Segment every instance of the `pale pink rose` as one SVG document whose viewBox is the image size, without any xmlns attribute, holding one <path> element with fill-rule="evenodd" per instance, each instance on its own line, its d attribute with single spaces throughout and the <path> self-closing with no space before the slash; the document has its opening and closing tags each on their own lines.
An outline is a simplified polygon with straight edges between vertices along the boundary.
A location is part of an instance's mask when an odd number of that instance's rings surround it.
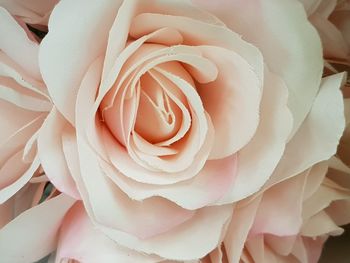
<svg viewBox="0 0 350 263">
<path fill-rule="evenodd" d="M 39 44 L 35 41 L 33 37 L 26 27 L 21 27 L 19 23 L 4 9 L 0 7 L 0 109 L 0 121 L 1 125 L 0 142 L 0 204 L 7 200 L 25 185 L 39 168 L 40 162 L 37 153 L 36 139 L 41 126 L 52 106 L 46 87 L 42 81 L 39 69 L 38 60 Z"/>
<path fill-rule="evenodd" d="M 47 26 L 49 16 L 52 10 L 59 0 L 0 0 L 0 6 L 6 9 L 14 16 L 19 18 L 25 23 L 32 25 L 36 27 L 43 28 L 43 26 Z"/>
<path fill-rule="evenodd" d="M 338 62 L 350 65 L 350 0 L 300 0 L 304 5 L 309 17 L 309 19 L 319 32 L 323 46 L 325 58 L 333 62 Z"/>
<path fill-rule="evenodd" d="M 58 3 L 50 16 L 49 31 L 40 46 L 40 69 L 55 106 L 49 115 L 39 133 L 38 150 L 42 166 L 51 182 L 61 191 L 72 196 L 76 183 L 88 215 L 96 228 L 123 247 L 166 259 L 189 260 L 201 258 L 220 244 L 232 215 L 233 203 L 254 194 L 270 179 L 272 184 L 298 174 L 314 164 L 328 159 L 334 154 L 344 127 L 342 98 L 339 87 L 344 75 L 336 75 L 324 80 L 320 89 L 323 64 L 321 45 L 317 33 L 308 21 L 303 7 L 299 2 L 274 0 L 254 1 L 193 1 L 119 1 L 105 0 L 101 1 L 63 0 Z"/>
<path fill-rule="evenodd" d="M 315 165 L 311 168 L 296 176 L 273 186 L 261 194 L 240 203 L 235 207 L 233 219 L 221 246 L 204 258 L 204 262 L 257 263 L 290 262 L 313 263 L 318 262 L 324 243 L 329 236 L 339 235 L 343 233 L 343 229 L 338 226 L 350 223 L 350 188 L 343 188 L 325 176 L 330 162 L 325 161 Z M 327 177 L 334 171 L 330 170 Z"/>
</svg>

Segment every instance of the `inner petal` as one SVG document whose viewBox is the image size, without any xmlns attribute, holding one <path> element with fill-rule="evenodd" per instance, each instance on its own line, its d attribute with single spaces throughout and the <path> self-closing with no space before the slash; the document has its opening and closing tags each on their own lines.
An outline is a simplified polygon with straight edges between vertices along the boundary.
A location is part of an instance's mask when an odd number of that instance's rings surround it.
<svg viewBox="0 0 350 263">
<path fill-rule="evenodd" d="M 182 120 L 182 116 L 180 108 L 176 104 L 166 93 L 160 85 L 153 78 L 149 73 L 145 73 L 140 80 L 141 86 L 140 99 L 135 126 L 135 131 L 140 134 L 143 138 L 152 143 L 157 143 L 168 139 L 174 136 L 179 129 Z"/>
</svg>

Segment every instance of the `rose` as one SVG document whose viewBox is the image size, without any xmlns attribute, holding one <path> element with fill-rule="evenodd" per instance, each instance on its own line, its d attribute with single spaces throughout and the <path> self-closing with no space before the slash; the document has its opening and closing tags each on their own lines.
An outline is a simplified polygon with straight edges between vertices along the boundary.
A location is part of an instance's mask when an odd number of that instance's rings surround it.
<svg viewBox="0 0 350 263">
<path fill-rule="evenodd" d="M 302 262 L 317 262 L 321 254 L 323 245 L 329 236 L 339 235 L 343 233 L 343 229 L 338 226 L 350 223 L 350 214 L 345 212 L 348 208 L 350 204 L 350 193 L 349 188 L 343 188 L 335 183 L 327 177 L 321 180 L 327 170 L 327 163 L 320 163 L 310 169 L 307 178 L 302 207 L 302 214 L 303 222 L 298 234 L 293 236 L 268 235 L 264 235 L 265 239 L 265 244 L 272 248 L 272 251 L 265 247 L 267 257 L 263 260 L 258 258 L 255 259 L 256 262 L 269 262 L 273 259 L 267 259 L 271 256 L 283 260 L 287 262 L 289 258 L 296 258 Z M 252 235 L 246 242 L 245 247 L 247 251 L 255 250 L 257 253 L 256 241 L 259 239 L 258 243 L 264 241 L 257 236 Z M 322 182 L 322 184 L 318 186 L 317 182 Z M 282 246 L 278 246 L 278 244 L 286 244 Z"/>
<path fill-rule="evenodd" d="M 22 22 L 17 23 L 5 9 L 0 8 L 0 19 L 1 23 L 0 30 L 1 37 L 0 44 L 0 120 L 1 124 L 0 145 L 0 203 L 5 202 L 30 180 L 33 174 L 38 170 L 40 163 L 39 159 L 37 155 L 36 142 L 38 131 L 52 106 L 50 99 L 47 94 L 46 88 L 41 78 L 38 62 L 38 58 L 39 44 L 35 41 L 33 36 Z"/>
<path fill-rule="evenodd" d="M 196 5 L 209 10 L 212 14 L 201 11 L 187 2 L 159 1 L 126 1 L 73 2 L 65 0 L 55 7 L 49 22 L 49 32 L 43 41 L 40 52 L 41 70 L 56 108 L 52 111 L 39 135 L 39 153 L 44 169 L 57 188 L 66 193 L 74 192 L 74 184 L 67 183 L 71 174 L 77 185 L 87 211 L 94 224 L 112 239 L 129 248 L 178 260 L 198 258 L 206 254 L 219 243 L 231 214 L 232 202 L 242 199 L 258 191 L 270 176 L 280 161 L 287 141 L 291 152 L 303 145 L 308 149 L 297 157 L 285 155 L 281 167 L 286 164 L 289 171 L 282 176 L 294 176 L 317 162 L 327 159 L 333 155 L 342 130 L 341 100 L 338 89 L 331 89 L 320 101 L 332 98 L 337 106 L 330 108 L 329 114 L 335 114 L 334 123 L 328 127 L 330 120 L 319 117 L 325 113 L 319 108 L 313 113 L 311 124 L 304 122 L 318 91 L 323 64 L 319 38 L 307 20 L 302 6 L 294 1 L 256 1 L 253 7 L 244 1 L 223 2 L 223 6 L 203 1 L 195 1 Z M 321 133 L 309 141 L 305 138 L 314 131 Z M 272 179 L 281 180 L 279 173 Z M 226 25 L 211 14 L 217 15 Z"/>
<path fill-rule="evenodd" d="M 70 244 L 70 242 L 74 242 L 80 239 L 73 239 L 77 236 L 72 236 L 69 231 L 69 227 L 75 228 L 81 226 L 83 230 L 82 240 L 89 241 L 89 238 L 98 238 L 103 242 L 110 242 L 109 245 L 114 253 L 121 253 L 121 257 L 126 255 L 124 254 L 129 252 L 128 250 L 113 248 L 115 244 L 111 242 L 98 231 L 102 230 L 102 231 L 106 232 L 106 221 L 101 224 L 101 222 L 96 222 L 96 215 L 101 216 L 101 211 L 95 212 L 97 211 L 92 211 L 90 201 L 86 198 L 91 196 L 87 193 L 86 195 L 86 182 L 85 180 L 90 179 L 85 177 L 87 175 L 86 170 L 81 175 L 79 169 L 84 167 L 87 163 L 82 163 L 80 167 L 76 165 L 79 161 L 77 158 L 85 157 L 83 155 L 90 152 L 79 151 L 79 147 L 85 147 L 84 142 L 79 136 L 85 137 L 84 131 L 78 129 L 80 129 L 85 126 L 81 124 L 80 128 L 78 123 L 73 122 L 76 126 L 78 133 L 78 155 L 76 150 L 74 128 L 65 122 L 57 111 L 54 109 L 51 113 L 49 117 L 46 121 L 44 127 L 40 133 L 40 137 L 41 143 L 39 143 L 39 150 L 40 156 L 43 161 L 44 167 L 48 174 L 48 175 L 55 185 L 59 187 L 69 194 L 74 196 L 75 190 L 75 186 L 69 174 L 71 172 L 75 180 L 77 180 L 79 189 L 83 196 L 83 199 L 88 209 L 88 212 L 93 220 L 95 225 L 101 230 L 93 229 L 90 223 L 86 221 L 88 220 L 86 216 L 82 210 L 81 204 L 76 205 L 70 212 L 67 216 L 65 222 L 63 222 L 60 240 L 61 244 L 59 249 L 62 253 L 62 248 Z M 296 172 L 300 170 L 304 167 L 312 164 L 318 161 L 325 159 L 331 155 L 338 141 L 342 127 L 342 120 L 341 116 L 340 111 L 342 107 L 340 102 L 339 93 L 336 88 L 337 88 L 337 84 L 342 77 L 336 76 L 324 80 L 324 84 L 323 84 L 326 88 L 321 89 L 316 99 L 312 109 L 307 118 L 298 129 L 298 124 L 294 130 L 295 136 L 290 135 L 290 138 L 292 138 L 287 145 L 286 150 L 282 159 L 272 175 L 271 179 L 266 183 L 264 188 L 268 188 L 272 186 L 277 184 L 278 191 L 282 190 L 280 186 L 280 181 L 282 181 L 289 177 L 294 176 Z M 195 258 L 202 254 L 210 251 L 218 242 L 218 238 L 217 233 L 221 234 L 222 233 L 217 231 L 218 229 L 224 232 L 226 228 L 226 223 L 222 227 L 222 222 L 227 222 L 226 218 L 230 216 L 230 214 L 223 216 L 224 220 L 220 221 L 219 217 L 213 218 L 210 212 L 230 212 L 231 208 L 231 205 L 222 206 L 216 210 L 205 206 L 213 204 L 221 204 L 234 201 L 234 200 L 242 198 L 247 195 L 247 189 L 245 189 L 246 193 L 239 192 L 239 197 L 235 197 L 238 185 L 233 186 L 232 190 L 230 189 L 228 196 L 220 198 L 222 199 L 212 203 L 210 202 L 216 199 L 207 193 L 201 195 L 195 192 L 196 188 L 194 187 L 197 185 L 192 182 L 187 182 L 192 184 L 190 184 L 189 193 L 198 194 L 199 197 L 209 197 L 213 198 L 213 200 L 207 201 L 198 206 L 198 199 L 187 201 L 192 203 L 190 205 L 197 204 L 198 209 L 192 209 L 196 211 L 196 215 L 192 216 L 196 219 L 191 222 L 186 221 L 186 223 L 179 223 L 180 228 L 176 227 L 173 228 L 165 234 L 158 234 L 155 239 L 149 238 L 144 239 L 146 240 L 140 240 L 140 243 L 130 247 L 138 249 L 142 251 L 149 249 L 147 246 L 156 246 L 150 251 L 155 251 L 159 254 L 166 255 L 172 254 L 168 257 L 187 258 Z M 24 230 L 25 225 L 25 231 L 23 231 L 25 237 L 29 237 L 33 236 L 32 231 L 36 232 L 40 232 L 40 235 L 34 235 L 37 237 L 41 237 L 46 235 L 44 234 L 48 234 L 50 238 L 48 244 L 50 244 L 49 248 L 45 247 L 39 254 L 43 251 L 48 251 L 53 248 L 52 242 L 55 231 L 59 225 L 60 219 L 64 213 L 70 206 L 73 201 L 61 194 L 60 198 L 54 199 L 55 201 L 50 202 L 50 200 L 46 203 L 37 207 L 30 209 L 25 213 L 5 226 L 0 233 L 0 236 L 6 240 L 12 240 L 17 244 L 18 236 L 12 234 L 18 229 Z M 122 200 L 124 205 L 130 205 L 129 208 L 122 207 L 116 212 L 121 212 L 122 215 L 127 216 L 129 215 L 127 210 L 135 211 L 135 207 L 140 210 L 145 209 L 149 209 L 146 214 L 154 216 L 159 208 L 162 207 L 162 203 L 156 203 L 163 199 L 149 198 L 145 199 L 143 204 L 135 202 L 128 202 L 128 198 L 123 198 L 123 193 L 121 193 Z M 33 261 L 31 259 L 35 260 L 39 257 L 37 251 L 33 250 L 33 246 L 37 246 L 39 239 L 46 240 L 48 239 L 44 238 L 40 238 L 31 243 L 28 242 L 29 238 L 25 238 L 25 244 L 20 250 L 20 251 L 27 256 L 24 259 L 21 255 L 21 260 L 28 260 Z M 273 96 L 271 95 L 279 95 L 272 92 L 268 93 L 268 88 L 264 87 L 263 95 L 263 99 L 260 105 L 263 110 L 261 115 L 266 117 L 266 110 L 270 108 L 266 106 L 268 105 L 265 100 L 271 99 Z M 239 183 L 247 188 L 252 192 L 256 191 L 259 186 L 260 182 L 255 182 L 256 184 L 252 186 L 245 183 L 243 180 L 248 179 L 243 177 L 241 170 L 236 176 L 240 179 Z M 249 149 L 248 144 L 253 145 L 257 143 L 256 140 L 259 129 L 262 125 L 262 123 L 265 123 L 265 126 L 270 126 L 261 120 L 260 119 L 258 130 L 254 134 L 253 139 L 246 145 L 241 149 Z M 13 249 L 7 249 L 8 247 L 4 245 L 6 242 L 0 242 L 4 246 L 0 248 L 2 256 L 12 255 L 16 253 Z M 83 251 L 75 251 L 76 247 L 68 246 L 68 253 L 71 248 L 72 254 L 67 256 L 74 258 L 79 257 L 81 258 Z M 49 224 L 44 226 L 40 225 L 39 226 L 40 231 L 37 231 L 39 227 L 35 228 L 38 225 L 36 220 L 40 218 L 48 219 Z M 118 189 L 112 189 L 113 185 L 109 183 L 101 189 L 107 191 L 111 189 L 113 190 L 109 193 L 115 194 L 119 194 Z M 212 223 L 217 220 L 220 224 L 215 228 L 213 232 L 216 236 L 214 237 L 211 236 L 210 227 Z M 306 149 L 300 154 L 295 154 L 297 149 L 300 145 L 304 145 Z M 240 164 L 244 163 L 244 159 L 248 158 L 241 158 L 245 150 L 240 150 L 237 152 L 241 155 L 240 158 Z M 112 235 L 116 233 L 119 234 L 114 227 L 108 230 L 108 234 Z M 266 160 L 260 156 L 259 156 L 258 152 L 253 152 L 259 157 L 258 160 L 264 164 L 266 164 Z M 179 245 L 179 241 L 183 242 L 191 251 L 187 251 L 183 252 L 184 246 Z M 77 96 L 82 100 L 78 99 L 77 104 L 82 103 L 87 103 L 86 98 Z M 167 247 L 161 246 L 163 244 L 159 244 L 159 240 L 165 242 L 172 251 L 167 251 Z M 177 193 L 181 192 L 181 184 L 176 184 L 175 187 Z M 165 219 L 164 215 L 160 214 L 160 218 L 158 218 L 157 222 L 160 222 Z M 92 157 L 91 161 L 97 160 L 100 161 L 96 155 L 89 155 Z M 200 250 L 192 250 L 204 243 L 207 247 L 200 247 Z M 199 174 L 195 174 L 196 178 L 197 177 L 204 174 L 203 171 L 206 168 L 203 168 Z M 334 122 L 330 124 L 327 116 L 330 115 L 334 116 L 330 120 Z M 172 212 L 173 217 L 177 211 L 173 206 L 172 208 L 171 212 Z M 208 240 L 201 241 L 203 236 L 208 236 Z M 50 153 L 50 156 L 52 159 L 45 157 L 45 153 Z M 104 181 L 97 178 L 96 183 L 98 184 Z M 178 256 L 175 254 L 179 251 L 185 253 Z M 77 105 L 77 111 L 85 108 Z M 324 113 L 324 105 L 330 106 Z M 147 206 L 146 201 L 152 201 L 150 206 Z M 108 208 L 113 207 L 113 202 L 108 204 Z M 168 206 L 172 206 L 172 202 L 166 201 Z M 97 139 L 100 140 L 104 138 L 103 136 L 98 136 Z M 136 210 L 137 215 L 145 215 Z M 65 255 L 64 253 L 58 255 L 58 260 L 61 260 L 60 255 Z M 249 39 L 249 32 L 247 32 L 245 36 Z M 313 136 L 316 130 L 318 132 L 317 136 Z M 84 79 L 87 83 L 92 79 Z M 288 115 L 288 111 L 284 109 L 284 113 Z M 212 163 L 214 161 L 206 161 L 206 165 L 211 162 Z M 127 235 L 121 237 L 127 239 L 129 239 Z M 186 97 L 186 101 L 191 99 L 191 97 Z M 270 169 L 273 169 L 275 164 L 271 165 Z M 54 212 L 51 218 L 51 208 Z M 191 240 L 195 246 L 188 246 L 191 244 Z M 30 254 L 35 254 L 35 256 L 25 254 L 31 252 Z M 278 77 L 274 77 L 274 81 L 277 81 Z M 278 157 L 276 161 L 279 161 L 280 157 L 277 153 Z M 237 31 L 239 32 L 243 28 L 238 28 Z M 92 147 L 93 150 L 98 150 L 100 149 Z M 234 162 L 228 162 L 230 165 L 234 164 Z M 205 220 L 206 220 L 210 220 L 207 225 Z M 133 256 L 137 257 L 140 255 L 133 254 Z M 223 14 L 222 19 L 225 20 L 225 16 Z M 45 145 L 45 141 L 46 143 L 50 142 L 51 144 Z M 109 171 L 104 168 L 103 172 Z M 131 224 L 136 222 L 138 221 L 134 221 L 129 223 Z M 65 161 L 69 164 L 66 167 Z M 287 187 L 288 190 L 294 187 Z M 49 229 L 54 230 L 53 232 L 47 230 Z M 188 110 L 193 110 L 190 108 L 185 108 Z M 118 175 L 118 173 L 113 173 L 113 175 Z M 135 227 L 140 227 L 137 223 Z M 91 243 L 87 242 L 87 244 L 91 246 Z M 288 192 L 294 193 L 294 191 L 287 191 Z M 96 168 L 96 166 L 91 166 L 92 168 Z M 213 188 L 208 187 L 210 191 Z M 133 219 L 133 217 L 129 217 L 128 219 Z M 281 217 L 279 220 L 283 219 L 285 217 Z M 102 249 L 107 249 L 102 246 L 101 250 Z M 200 116 L 200 111 L 193 113 L 199 113 Z M 117 199 L 112 201 L 118 202 Z M 78 92 L 82 92 L 83 88 Z M 85 149 L 91 150 L 89 147 Z M 268 156 L 267 160 L 272 156 Z M 253 157 L 252 161 L 256 161 Z M 181 202 L 181 198 L 180 201 L 178 199 L 177 202 Z M 125 232 L 125 228 L 121 230 Z M 85 249 L 85 250 L 90 248 L 89 246 Z M 97 133 L 100 130 L 96 129 Z M 223 232 L 222 234 L 219 239 L 223 236 Z M 219 70 L 218 74 L 222 72 Z M 221 150 L 218 152 L 222 154 Z M 178 210 L 182 213 L 185 209 L 182 211 Z M 272 61 L 271 63 L 270 61 L 269 66 L 271 65 Z M 182 78 L 185 75 L 181 75 Z M 74 100 L 72 104 L 75 104 Z M 101 124 L 98 121 L 97 124 Z M 327 127 L 328 124 L 331 127 Z M 286 132 L 287 136 L 288 134 L 287 130 Z M 154 134 L 152 131 L 150 134 Z M 291 155 L 294 158 L 290 158 Z M 102 165 L 103 163 L 102 159 L 101 161 Z M 95 175 L 92 172 L 91 175 Z M 242 177 L 238 177 L 239 174 Z M 144 185 L 145 188 L 148 185 Z M 189 205 L 186 202 L 185 205 Z M 233 218 L 237 220 L 237 217 Z M 209 225 L 209 229 L 205 229 L 208 227 Z M 143 230 L 141 227 L 139 230 Z M 81 149 L 85 150 L 84 148 L 80 148 Z M 266 180 L 265 176 L 263 179 Z M 306 109 L 306 114 L 308 111 Z M 320 120 L 320 115 L 322 117 Z M 267 170 L 271 172 L 268 168 Z M 217 175 L 219 173 L 214 173 Z M 300 191 L 295 191 L 297 193 Z M 99 192 L 102 194 L 104 192 Z M 171 173 L 166 174 L 170 175 Z M 6 254 L 3 252 L 6 251 Z M 271 6 L 268 8 L 272 8 Z M 207 25 L 208 27 L 211 25 Z M 282 70 L 280 73 L 284 71 Z M 193 75 L 195 74 L 191 72 Z M 265 171 L 268 175 L 267 171 Z M 107 219 L 107 221 L 111 219 Z M 21 244 L 23 245 L 23 241 Z M 265 53 L 266 55 L 266 48 Z M 295 112 L 292 113 L 296 114 Z M 138 206 L 134 205 L 137 204 Z M 105 218 L 102 219 L 106 220 Z M 160 252 L 158 251 L 163 250 Z M 99 253 L 100 251 L 96 252 Z M 198 230 L 199 234 L 197 232 Z"/>
<path fill-rule="evenodd" d="M 301 0 L 303 3 L 308 14 L 311 22 L 316 28 L 320 35 L 324 49 L 324 54 L 327 59 L 334 62 L 343 63 L 349 65 L 350 57 L 350 1 L 346 0 L 339 0 L 329 1 L 325 0 L 319 1 L 309 1 Z"/>
<path fill-rule="evenodd" d="M 240 247 L 241 241 L 235 236 L 236 232 L 229 232 L 238 228 L 232 225 L 228 231 L 225 246 L 229 253 L 231 262 L 236 262 L 232 256 L 238 261 L 239 257 L 242 262 L 290 262 L 290 260 L 295 260 L 299 262 L 318 262 L 322 249 L 324 243 L 330 235 L 340 235 L 344 231 L 339 226 L 350 222 L 350 213 L 344 213 L 350 204 L 350 189 L 341 187 L 325 176 L 328 166 L 327 162 L 323 162 L 316 165 L 297 176 L 267 190 L 262 197 L 240 207 L 237 212 L 243 214 L 236 217 L 241 218 L 242 222 L 235 222 L 236 225 L 241 225 L 242 228 L 247 229 L 252 223 L 247 239 L 244 244 L 244 248 Z M 300 194 L 296 202 L 296 206 L 302 205 L 298 216 L 302 218 L 302 223 L 299 229 L 293 234 L 283 235 L 279 232 L 264 231 L 261 224 L 275 224 L 280 225 L 280 221 L 278 217 L 273 217 L 268 210 L 264 212 L 263 209 L 273 204 L 272 198 L 283 196 L 282 192 L 286 190 L 291 192 L 292 188 Z M 296 214 L 291 213 L 284 218 L 295 224 Z M 293 200 L 284 203 L 284 205 L 291 207 Z M 297 189 L 298 186 L 305 186 L 303 191 Z M 240 250 L 242 253 L 240 257 Z"/>
<path fill-rule="evenodd" d="M 350 215 L 347 211 L 350 204 L 350 188 L 345 188 L 337 184 L 328 177 L 334 177 L 334 172 L 339 176 L 339 170 L 331 169 L 325 178 L 328 166 L 332 164 L 328 162 L 322 162 L 294 177 L 272 187 L 262 194 L 239 204 L 235 211 L 236 217 L 228 229 L 223 244 L 205 257 L 210 262 L 215 262 L 216 257 L 221 257 L 229 262 L 289 262 L 294 259 L 300 262 L 318 262 L 325 241 L 331 236 L 341 235 L 344 230 L 338 226 L 350 223 Z M 276 198 L 280 199 L 284 200 L 277 202 L 287 208 L 282 213 L 283 223 L 281 219 L 281 212 L 276 211 Z M 342 180 L 348 180 L 349 170 L 347 174 L 342 173 Z M 299 225 L 297 219 L 302 218 Z M 290 226 L 298 224 L 297 228 Z M 226 252 L 223 252 L 222 247 L 224 247 Z M 274 225 L 274 231 L 270 227 Z M 289 230 L 288 234 L 282 234 Z M 288 208 L 292 209 L 287 212 Z"/>
</svg>

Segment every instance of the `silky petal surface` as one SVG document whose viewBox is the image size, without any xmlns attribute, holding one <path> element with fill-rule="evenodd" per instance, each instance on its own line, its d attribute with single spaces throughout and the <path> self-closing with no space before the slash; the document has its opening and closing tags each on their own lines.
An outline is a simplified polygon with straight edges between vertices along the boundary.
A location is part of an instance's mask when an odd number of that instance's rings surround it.
<svg viewBox="0 0 350 263">
<path fill-rule="evenodd" d="M 77 260 L 81 262 L 88 263 L 103 262 L 107 263 L 122 262 L 128 263 L 137 262 L 158 262 L 161 260 L 155 256 L 149 256 L 138 253 L 132 250 L 120 247 L 101 232 L 92 224 L 85 211 L 83 205 L 78 201 L 69 211 L 62 222 L 56 255 L 56 261 L 61 262 L 61 260 L 66 259 Z"/>
<path fill-rule="evenodd" d="M 294 134 L 302 123 L 311 108 L 314 99 L 318 91 L 323 69 L 323 65 L 321 43 L 317 33 L 308 20 L 303 6 L 297 1 L 261 0 L 248 1 L 242 0 L 229 1 L 225 0 L 216 1 L 212 3 L 208 0 L 193 0 L 192 2 L 214 14 L 226 24 L 231 29 L 241 35 L 243 39 L 253 44 L 261 50 L 265 62 L 271 71 L 279 75 L 285 82 L 289 90 L 288 105 L 292 112 L 294 121 L 292 134 Z"/>
<path fill-rule="evenodd" d="M 42 41 L 40 47 L 39 57 L 41 72 L 44 80 L 48 87 L 49 92 L 58 110 L 74 125 L 75 115 L 75 104 L 77 92 L 84 73 L 92 62 L 105 51 L 108 33 L 112 24 L 121 1 L 106 0 L 95 2 L 75 1 L 63 0 L 58 3 L 51 15 L 49 23 L 49 29 L 50 33 Z"/>
<path fill-rule="evenodd" d="M 287 144 L 286 149 L 280 162 L 269 181 L 265 187 L 268 187 L 274 184 L 301 172 L 318 162 L 329 159 L 336 151 L 339 141 L 344 129 L 344 110 L 342 94 L 339 89 L 343 82 L 344 78 L 344 74 L 338 74 L 324 78 L 319 92 L 315 100 L 311 110 L 303 124 L 293 138 Z"/>
<path fill-rule="evenodd" d="M 0 18 L 1 22 L 0 33 L 3 36 L 0 41 L 0 49 L 2 50 L 21 66 L 29 73 L 35 78 L 40 79 L 40 73 L 38 59 L 39 45 L 29 39 L 25 31 L 8 12 L 4 8 L 0 7 Z"/>
<path fill-rule="evenodd" d="M 283 153 L 287 139 L 291 130 L 292 122 L 291 114 L 287 106 L 287 91 L 285 86 L 279 78 L 267 72 L 264 85 L 264 91 L 261 104 L 260 115 L 266 117 L 261 118 L 257 131 L 251 141 L 238 152 L 238 166 L 237 177 L 232 188 L 218 203 L 225 203 L 240 200 L 258 191 L 270 176 L 277 165 Z"/>
</svg>

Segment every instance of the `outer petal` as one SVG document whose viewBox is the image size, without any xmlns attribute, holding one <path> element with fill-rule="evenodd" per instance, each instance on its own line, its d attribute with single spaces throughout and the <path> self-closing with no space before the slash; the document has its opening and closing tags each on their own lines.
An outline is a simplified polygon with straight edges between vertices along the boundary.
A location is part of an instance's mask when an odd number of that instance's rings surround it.
<svg viewBox="0 0 350 263">
<path fill-rule="evenodd" d="M 43 257 L 55 249 L 56 243 L 57 233 L 64 215 L 74 202 L 74 200 L 64 195 L 60 195 L 22 213 L 12 221 L 0 229 L 0 253 L 2 262 L 15 263 L 24 263 L 33 262 Z"/>
<path fill-rule="evenodd" d="M 141 240 L 129 235 L 107 227 L 99 225 L 99 228 L 108 236 L 124 246 L 140 251 L 151 254 L 156 254 L 162 257 L 175 260 L 191 260 L 203 257 L 215 248 L 216 248 L 221 241 L 227 224 L 231 217 L 233 207 L 230 205 L 225 205 L 221 206 L 216 206 L 199 209 L 193 218 L 185 223 L 163 234 L 145 240 Z"/>
<path fill-rule="evenodd" d="M 290 91 L 288 101 L 294 120 L 293 133 L 298 129 L 311 107 L 318 90 L 323 70 L 323 61 L 322 56 L 321 43 L 316 31 L 308 21 L 303 6 L 297 1 L 263 0 L 245 1 L 247 0 L 222 0 L 213 2 L 209 0 L 191 0 L 196 4 L 214 14 L 224 22 L 230 28 L 241 35 L 246 40 L 257 46 L 263 54 L 265 60 L 272 72 L 276 73 L 282 77 Z"/>
<path fill-rule="evenodd" d="M 323 1 L 321 0 L 299 0 L 299 2 L 300 2 L 304 5 L 305 11 L 306 11 L 308 15 L 314 13 L 314 11 L 318 8 L 319 4 Z"/>
<path fill-rule="evenodd" d="M 40 72 L 38 63 L 38 59 L 39 45 L 29 39 L 25 31 L 4 8 L 0 7 L 0 22 L 1 20 L 0 35 L 2 36 L 0 40 L 0 49 L 2 50 L 16 62 L 20 65 L 30 74 L 35 78 L 40 79 Z"/>
<path fill-rule="evenodd" d="M 38 121 L 40 117 L 38 113 L 22 109 L 13 104 L 6 101 L 0 98 L 0 106 L 1 110 L 0 117 L 1 127 L 0 140 L 0 144 L 2 148 L 0 155 L 2 160 L 4 153 L 8 154 L 9 149 L 3 148 L 11 139 L 17 135 L 19 139 L 14 143 L 16 148 L 20 144 L 24 144 L 39 126 Z M 13 118 L 9 118 L 9 116 L 13 116 Z"/>
<path fill-rule="evenodd" d="M 0 204 L 4 203 L 6 201 L 23 187 L 30 179 L 34 173 L 38 168 L 40 163 L 38 158 L 36 157 L 32 163 L 28 168 L 24 170 L 23 174 L 19 177 L 18 172 L 22 172 L 21 170 L 16 173 L 17 177 L 14 182 L 13 182 L 2 189 L 0 191 Z M 6 175 L 4 172 L 8 170 L 3 168 L 7 166 L 3 166 L 1 170 L 0 169 L 0 174 L 2 177 Z M 15 164 L 10 163 L 10 165 L 13 165 L 12 169 L 15 168 L 16 170 Z M 10 172 L 15 173 L 14 171 L 10 171 Z"/>
<path fill-rule="evenodd" d="M 121 1 L 108 0 L 94 1 L 87 2 L 83 0 L 72 1 L 66 0 L 62 0 L 57 5 L 51 15 L 49 25 L 49 32 L 41 44 L 39 57 L 41 70 L 43 78 L 47 85 L 50 94 L 59 111 L 74 125 L 74 118 L 76 96 L 81 80 L 88 67 L 97 57 L 105 52 L 108 37 L 108 33 L 118 10 Z"/>
<path fill-rule="evenodd" d="M 211 60 L 217 65 L 219 74 L 216 80 L 204 85 L 198 85 L 197 89 L 203 102 L 205 110 L 209 113 L 215 129 L 215 139 L 210 158 L 217 159 L 226 157 L 238 151 L 250 141 L 254 134 L 259 123 L 259 112 L 262 89 L 262 82 L 249 64 L 241 57 L 237 54 L 226 49 L 212 46 L 200 46 L 199 48 L 203 53 L 203 55 Z"/>
<path fill-rule="evenodd" d="M 265 233 L 272 234 L 278 236 L 282 236 L 297 235 L 302 224 L 302 207 L 304 188 L 307 176 L 307 173 L 306 173 L 279 184 L 269 189 L 268 191 L 264 192 L 262 199 L 257 212 L 253 228 L 251 230 L 251 234 L 255 235 Z"/>
<path fill-rule="evenodd" d="M 261 200 L 261 195 L 250 202 L 240 207 L 235 208 L 231 222 L 229 226 L 224 240 L 224 244 L 227 254 L 228 259 L 230 263 L 238 263 L 247 237 L 250 229 L 253 225 L 255 216 Z"/>
<path fill-rule="evenodd" d="M 319 93 L 315 100 L 312 108 L 307 118 L 299 130 L 288 144 L 285 151 L 282 159 L 269 181 L 265 187 L 268 187 L 287 178 L 295 175 L 303 171 L 314 164 L 329 158 L 336 153 L 337 146 L 344 129 L 344 114 L 343 99 L 339 88 L 344 80 L 344 74 L 337 74 L 323 79 L 322 85 Z"/>
<path fill-rule="evenodd" d="M 54 107 L 46 119 L 39 133 L 38 140 L 38 154 L 41 161 L 41 164 L 47 176 L 50 180 L 59 190 L 76 199 L 80 199 L 80 196 L 78 192 L 74 181 L 67 166 L 62 146 L 62 133 L 71 132 L 70 124 L 65 120 Z"/>
<path fill-rule="evenodd" d="M 58 246 L 56 254 L 56 261 L 60 262 L 65 259 L 71 259 L 86 263 L 94 263 L 98 262 L 109 263 L 123 262 L 123 263 L 146 262 L 158 262 L 162 260 L 155 256 L 149 256 L 127 249 L 121 247 L 107 237 L 94 226 L 88 217 L 81 202 L 77 202 L 68 212 L 63 221 L 61 226 Z"/>
<path fill-rule="evenodd" d="M 186 209 L 197 209 L 212 204 L 223 196 L 232 186 L 236 177 L 237 169 L 237 155 L 232 155 L 232 156 L 219 160 L 215 160 L 207 161 L 202 170 L 193 179 L 169 185 L 154 185 L 139 183 L 127 178 L 122 174 L 108 164 L 102 163 L 101 165 L 108 176 L 114 182 L 132 199 L 141 200 L 154 196 L 159 196 L 170 200 L 180 206 Z"/>
<path fill-rule="evenodd" d="M 257 131 L 252 140 L 243 148 L 238 153 L 238 170 L 235 182 L 231 190 L 218 203 L 228 203 L 242 199 L 258 191 L 271 175 L 278 163 L 283 153 L 288 136 L 289 135 L 292 123 L 290 112 L 287 106 L 287 92 L 286 88 L 281 80 L 270 73 L 266 73 L 263 96 L 261 104 L 261 110 L 260 114 L 261 118 Z"/>
</svg>

